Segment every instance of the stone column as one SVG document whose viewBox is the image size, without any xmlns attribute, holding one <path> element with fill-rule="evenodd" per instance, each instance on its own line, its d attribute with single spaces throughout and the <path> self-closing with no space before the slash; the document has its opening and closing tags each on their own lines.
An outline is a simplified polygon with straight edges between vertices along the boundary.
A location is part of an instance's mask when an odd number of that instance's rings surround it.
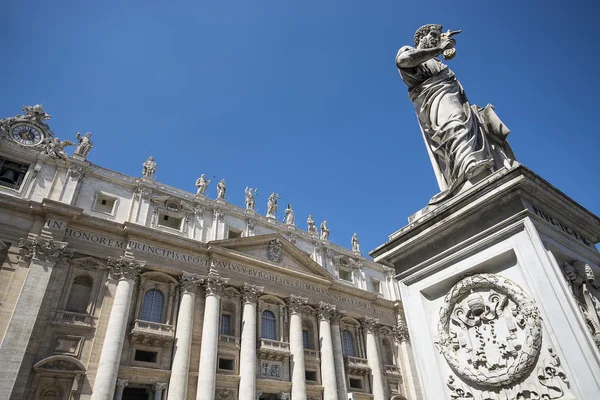
<svg viewBox="0 0 600 400">
<path fill-rule="evenodd" d="M 398 314 L 397 327 L 394 329 L 395 343 L 398 349 L 398 362 L 402 372 L 403 379 L 404 393 L 408 398 L 410 400 L 418 400 L 416 388 L 418 381 L 412 370 L 410 359 L 412 352 L 410 347 L 408 329 L 402 316 Z"/>
<path fill-rule="evenodd" d="M 341 313 L 337 309 L 336 312 L 331 315 L 331 333 L 333 346 L 334 358 L 336 377 L 338 400 L 347 400 L 347 390 L 346 375 L 345 371 L 343 350 L 341 337 L 340 322 Z"/>
<path fill-rule="evenodd" d="M 321 349 L 321 370 L 322 384 L 324 388 L 323 396 L 323 400 L 338 400 L 338 388 L 337 388 L 333 346 L 330 321 L 332 314 L 334 314 L 336 310 L 336 306 L 328 303 L 320 302 L 319 305 L 319 330 Z"/>
<path fill-rule="evenodd" d="M 173 360 L 170 379 L 169 383 L 168 400 L 187 400 L 187 395 L 190 355 L 192 340 L 192 334 L 196 291 L 201 280 L 200 276 L 184 272 L 180 280 L 181 299 L 180 304 L 177 321 L 178 321 L 175 334 L 175 344 Z"/>
<path fill-rule="evenodd" d="M 31 336 L 54 267 L 68 266 L 75 250 L 67 250 L 67 242 L 56 242 L 49 238 L 32 234 L 29 238 L 20 240 L 19 245 L 22 261 L 30 262 L 24 282 L 4 336 L 0 344 L 0 357 L 2 368 L 0 376 L 0 399 L 7 399 L 11 397 Z"/>
<path fill-rule="evenodd" d="M 202 279 L 204 286 L 206 295 L 200 358 L 199 365 L 199 371 L 196 400 L 214 400 L 215 394 L 216 371 L 218 343 L 218 334 L 220 307 L 220 298 L 223 285 L 230 280 L 227 278 L 223 278 L 211 268 L 209 273 L 206 278 Z"/>
<path fill-rule="evenodd" d="M 363 326 L 366 336 L 366 349 L 368 364 L 371 370 L 373 386 L 373 400 L 385 400 L 385 392 L 380 360 L 377 346 L 376 337 L 375 335 L 378 323 L 378 319 L 370 317 L 364 317 L 362 320 Z"/>
<path fill-rule="evenodd" d="M 163 382 L 158 382 L 153 385 L 153 389 L 154 393 L 153 398 L 155 400 L 162 400 L 162 395 L 163 391 L 167 386 L 167 384 Z"/>
<path fill-rule="evenodd" d="M 115 400 L 122 400 L 123 393 L 126 386 L 128 386 L 129 382 L 128 380 L 124 380 L 118 379 L 117 381 L 115 394 L 114 399 Z"/>
<path fill-rule="evenodd" d="M 242 292 L 243 306 L 243 313 L 240 352 L 240 379 L 238 395 L 238 400 L 255 400 L 257 359 L 256 353 L 257 298 L 262 294 L 264 287 L 245 283 Z"/>
<path fill-rule="evenodd" d="M 289 337 L 290 345 L 290 350 L 292 361 L 291 369 L 292 381 L 292 387 L 291 396 L 292 400 L 307 400 L 305 374 L 304 346 L 303 342 L 301 313 L 302 311 L 302 306 L 306 304 L 309 299 L 292 295 L 288 299 L 288 306 L 290 313 L 289 323 L 290 325 Z"/>
<path fill-rule="evenodd" d="M 118 280 L 117 287 L 107 326 L 106 334 L 101 353 L 91 398 L 93 400 L 108 400 L 112 398 L 117 380 L 117 376 L 121 358 L 122 349 L 126 331 L 134 286 L 144 264 L 135 260 L 130 252 L 126 251 L 125 255 L 118 259 L 109 258 L 107 263 L 110 268 L 112 278 Z"/>
</svg>

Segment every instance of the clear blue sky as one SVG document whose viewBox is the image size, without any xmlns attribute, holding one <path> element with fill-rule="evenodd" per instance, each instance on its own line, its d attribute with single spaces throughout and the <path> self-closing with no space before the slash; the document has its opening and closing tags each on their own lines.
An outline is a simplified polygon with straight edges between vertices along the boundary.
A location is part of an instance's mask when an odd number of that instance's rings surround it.
<svg viewBox="0 0 600 400">
<path fill-rule="evenodd" d="M 511 131 L 510 141 L 519 160 L 594 213 L 600 214 L 598 103 L 598 19 L 600 15 L 598 2 L 570 1 L 421 2 L 332 0 L 276 1 L 41 1 L 2 2 L 0 32 L 2 95 L 0 99 L 0 117 L 18 114 L 22 105 L 41 103 L 53 117 L 49 124 L 60 138 L 73 140 L 76 131 L 92 132 L 95 146 L 88 159 L 96 164 L 139 177 L 143 160 L 153 154 L 158 164 L 157 180 L 193 192 L 195 179 L 203 172 L 213 180 L 207 194 L 216 196 L 215 181 L 226 178 L 228 201 L 242 206 L 245 186 L 259 187 L 258 211 L 265 214 L 268 192 L 280 192 L 280 218 L 287 202 L 293 204 L 299 226 L 306 229 L 306 217 L 311 212 L 317 222 L 327 218 L 333 242 L 348 246 L 353 232 L 358 232 L 364 254 L 385 241 L 388 235 L 406 224 L 406 217 L 425 206 L 438 189 L 406 89 L 395 69 L 394 58 L 398 47 L 412 43 L 413 32 L 424 23 L 441 23 L 447 28 L 464 30 L 457 38 L 457 58 L 449 62 L 465 88 L 471 102 L 481 105 L 492 103 Z"/>
</svg>

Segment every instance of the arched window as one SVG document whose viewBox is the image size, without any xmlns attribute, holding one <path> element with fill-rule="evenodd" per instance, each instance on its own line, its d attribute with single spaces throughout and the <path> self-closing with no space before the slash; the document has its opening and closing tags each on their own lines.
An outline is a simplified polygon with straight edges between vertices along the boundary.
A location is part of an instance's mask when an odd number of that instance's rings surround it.
<svg viewBox="0 0 600 400">
<path fill-rule="evenodd" d="M 276 340 L 276 316 L 272 311 L 266 310 L 262 312 L 261 323 L 261 338 L 269 339 L 272 340 Z"/>
<path fill-rule="evenodd" d="M 382 341 L 382 347 L 383 353 L 384 363 L 388 365 L 394 365 L 393 349 L 392 348 L 390 341 L 384 338 Z"/>
<path fill-rule="evenodd" d="M 93 282 L 91 278 L 85 275 L 80 275 L 75 278 L 72 285 L 66 307 L 66 311 L 81 313 L 87 313 L 90 298 L 93 285 Z"/>
<path fill-rule="evenodd" d="M 160 323 L 162 322 L 162 315 L 164 300 L 164 296 L 161 291 L 155 289 L 151 289 L 145 293 L 143 302 L 141 315 L 140 319 L 142 320 Z"/>
<path fill-rule="evenodd" d="M 343 354 L 346 356 L 354 357 L 355 356 L 354 347 L 354 343 L 352 334 L 347 330 L 344 330 L 342 334 L 343 340 Z"/>
</svg>

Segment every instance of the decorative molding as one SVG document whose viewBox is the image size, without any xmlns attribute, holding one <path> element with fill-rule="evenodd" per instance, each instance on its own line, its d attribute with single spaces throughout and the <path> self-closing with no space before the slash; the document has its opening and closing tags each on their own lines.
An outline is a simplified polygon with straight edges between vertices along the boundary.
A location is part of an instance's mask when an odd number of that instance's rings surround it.
<svg viewBox="0 0 600 400">
<path fill-rule="evenodd" d="M 302 307 L 307 304 L 308 300 L 308 298 L 306 298 L 292 294 L 288 297 L 287 302 L 288 307 L 289 311 L 293 314 L 297 314 L 301 313 Z"/>
<path fill-rule="evenodd" d="M 88 169 L 83 167 L 75 165 L 71 165 L 68 172 L 69 176 L 74 179 L 78 181 L 84 179 L 86 175 L 87 170 Z"/>
<path fill-rule="evenodd" d="M 477 274 L 463 279 L 454 286 L 445 297 L 439 314 L 438 333 L 436 344 L 450 366 L 460 378 L 471 384 L 487 387 L 499 387 L 509 385 L 528 375 L 537 360 L 542 342 L 541 322 L 538 310 L 533 300 L 515 283 L 506 278 L 493 274 Z M 506 337 L 498 336 L 506 331 Z"/>
<path fill-rule="evenodd" d="M 213 215 L 214 219 L 220 221 L 218 222 L 223 222 L 225 215 L 225 213 L 223 209 L 219 208 L 214 208 L 213 213 Z"/>
<path fill-rule="evenodd" d="M 244 286 L 242 290 L 242 299 L 244 303 L 256 303 L 258 298 L 262 294 L 264 290 L 264 286 L 260 286 L 247 283 L 244 283 Z"/>
<path fill-rule="evenodd" d="M 123 279 L 132 280 L 137 280 L 145 263 L 146 262 L 140 261 L 136 261 L 132 256 L 127 255 L 119 258 L 120 259 L 115 259 L 111 257 L 108 258 L 107 262 L 110 272 L 110 278 L 117 280 Z"/>
<path fill-rule="evenodd" d="M 224 285 L 229 282 L 230 278 L 222 278 L 219 274 L 215 272 L 212 269 L 206 277 L 201 279 L 201 283 L 203 284 L 205 291 L 205 296 L 211 295 L 220 296 L 222 292 Z"/>
<path fill-rule="evenodd" d="M 321 301 L 318 305 L 319 306 L 318 311 L 318 315 L 321 320 L 325 320 L 329 321 L 331 318 L 336 312 L 336 306 L 332 304 L 326 303 Z"/>
<path fill-rule="evenodd" d="M 283 259 L 283 246 L 280 239 L 272 239 L 269 243 L 266 249 L 266 255 L 268 260 L 276 263 L 280 263 Z"/>
<path fill-rule="evenodd" d="M 166 389 L 167 385 L 167 383 L 163 382 L 156 382 L 152 387 L 152 388 L 154 392 L 158 392 L 163 390 Z"/>
<path fill-rule="evenodd" d="M 182 276 L 179 279 L 180 285 L 180 289 L 182 293 L 195 293 L 199 285 L 201 284 L 202 278 L 200 275 L 188 273 L 189 272 L 183 272 Z"/>
<path fill-rule="evenodd" d="M 367 334 L 376 334 L 379 323 L 379 319 L 371 317 L 366 316 L 361 319 L 361 323 L 363 328 Z"/>
<path fill-rule="evenodd" d="M 398 342 L 402 343 L 410 340 L 407 324 L 402 316 L 398 316 L 397 321 L 397 326 L 393 328 L 394 337 Z"/>
<path fill-rule="evenodd" d="M 129 385 L 129 381 L 128 380 L 118 379 L 117 382 L 117 387 L 122 388 L 124 388 Z"/>
<path fill-rule="evenodd" d="M 18 246 L 20 250 L 20 255 L 22 259 L 28 262 L 33 258 L 37 260 L 51 263 L 58 267 L 69 266 L 75 250 L 66 248 L 68 244 L 67 242 L 56 242 L 51 239 L 46 239 L 39 236 L 34 236 L 24 239 L 20 239 Z"/>
</svg>

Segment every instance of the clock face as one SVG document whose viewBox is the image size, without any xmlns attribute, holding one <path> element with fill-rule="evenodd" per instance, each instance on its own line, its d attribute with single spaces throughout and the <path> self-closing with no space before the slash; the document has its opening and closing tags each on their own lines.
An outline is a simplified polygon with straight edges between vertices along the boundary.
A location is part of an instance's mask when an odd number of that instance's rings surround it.
<svg viewBox="0 0 600 400">
<path fill-rule="evenodd" d="M 43 136 L 41 132 L 37 127 L 27 124 L 18 124 L 13 126 L 11 130 L 11 137 L 18 143 L 25 146 L 34 146 L 39 144 L 43 141 Z"/>
</svg>

